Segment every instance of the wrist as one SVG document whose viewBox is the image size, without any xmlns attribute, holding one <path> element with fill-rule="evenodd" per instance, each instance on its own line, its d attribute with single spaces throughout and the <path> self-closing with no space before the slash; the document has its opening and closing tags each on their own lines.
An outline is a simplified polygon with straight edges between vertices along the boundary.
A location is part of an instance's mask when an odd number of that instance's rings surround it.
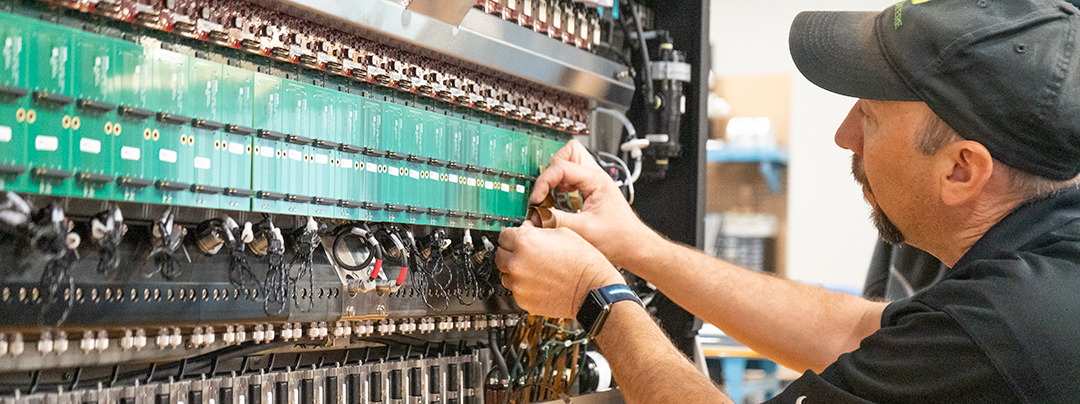
<svg viewBox="0 0 1080 404">
<path fill-rule="evenodd" d="M 613 307 L 620 304 L 627 305 L 631 302 L 643 307 L 643 305 L 636 293 L 625 284 L 618 283 L 591 290 L 576 314 L 576 319 L 582 328 L 594 339 L 601 331 Z"/>
<path fill-rule="evenodd" d="M 656 253 L 657 247 L 667 243 L 668 241 L 657 233 L 646 226 L 642 224 L 643 231 L 636 232 L 634 236 L 627 238 L 622 252 L 612 263 L 618 267 L 629 270 L 634 273 L 640 275 L 642 275 L 638 272 L 650 266 L 648 262 L 651 258 L 664 255 Z"/>
<path fill-rule="evenodd" d="M 606 263 L 608 270 L 596 273 L 590 278 L 582 282 L 579 286 L 573 308 L 573 312 L 576 313 L 580 310 L 583 303 L 588 297 L 589 293 L 594 290 L 611 285 L 620 284 L 625 284 L 625 280 L 619 272 L 613 267 Z"/>
</svg>

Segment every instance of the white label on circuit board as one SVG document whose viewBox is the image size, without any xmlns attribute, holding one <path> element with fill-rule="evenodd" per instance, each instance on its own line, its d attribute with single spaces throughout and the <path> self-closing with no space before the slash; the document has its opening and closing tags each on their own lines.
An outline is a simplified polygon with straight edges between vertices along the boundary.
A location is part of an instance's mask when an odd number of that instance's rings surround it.
<svg viewBox="0 0 1080 404">
<path fill-rule="evenodd" d="M 429 174 L 429 178 L 436 181 L 440 181 L 440 174 L 436 172 L 432 171 L 430 171 Z"/>
<path fill-rule="evenodd" d="M 288 158 L 296 161 L 300 161 L 303 160 L 303 154 L 300 152 L 296 150 L 288 150 L 287 153 Z"/>
<path fill-rule="evenodd" d="M 173 163 L 177 162 L 177 152 L 172 150 L 166 149 L 159 149 L 159 160 L 164 162 Z"/>
<path fill-rule="evenodd" d="M 194 157 L 194 164 L 195 168 L 204 169 L 210 169 L 211 165 L 211 159 L 204 157 Z"/>
<path fill-rule="evenodd" d="M 101 150 L 101 143 L 99 140 L 88 138 L 80 138 L 80 151 L 93 154 L 99 154 Z"/>
<path fill-rule="evenodd" d="M 501 190 L 504 192 L 510 192 L 510 185 L 505 183 L 504 183 L 502 184 L 501 185 Z"/>
<path fill-rule="evenodd" d="M 390 166 L 388 169 L 389 174 L 393 176 L 398 176 L 400 175 L 400 171 L 398 167 L 394 167 Z"/>
<path fill-rule="evenodd" d="M 421 172 L 417 170 L 414 170 L 410 171 L 410 177 L 414 179 L 420 179 L 420 174 Z"/>
<path fill-rule="evenodd" d="M 53 136 L 37 136 L 35 139 L 35 149 L 41 151 L 54 151 L 58 149 L 58 138 Z"/>
<path fill-rule="evenodd" d="M 377 173 L 378 172 L 378 168 L 376 164 L 366 164 L 367 170 L 368 171 L 373 173 Z"/>
<path fill-rule="evenodd" d="M 270 147 L 269 147 L 264 146 L 260 147 L 260 155 L 263 157 L 274 157 L 275 153 L 274 149 Z"/>
<path fill-rule="evenodd" d="M 486 181 L 485 184 L 485 188 L 489 190 L 493 190 L 494 188 L 494 182 L 492 181 Z"/>
<path fill-rule="evenodd" d="M 467 185 L 471 187 L 473 187 L 477 186 L 477 180 L 474 178 L 467 178 L 466 181 Z"/>
<path fill-rule="evenodd" d="M 517 185 L 516 188 L 516 192 L 519 193 L 524 194 L 526 189 L 524 185 Z"/>
<path fill-rule="evenodd" d="M 316 154 L 315 157 L 315 162 L 319 164 L 328 164 L 329 160 L 327 155 Z"/>
<path fill-rule="evenodd" d="M 7 126 L 0 125 L 0 142 L 10 142 L 12 138 L 12 129 Z"/>
<path fill-rule="evenodd" d="M 138 161 L 141 157 L 141 149 L 136 147 L 122 146 L 120 154 L 121 158 L 125 160 Z"/>
<path fill-rule="evenodd" d="M 449 174 L 448 177 L 449 182 L 455 183 L 459 182 L 459 177 L 455 174 Z"/>
<path fill-rule="evenodd" d="M 228 151 L 233 154 L 244 154 L 245 148 L 244 144 L 243 144 L 236 142 L 232 142 L 234 143 L 230 143 L 228 147 Z"/>
<path fill-rule="evenodd" d="M 344 159 L 344 158 L 340 160 L 340 166 L 344 168 L 351 168 L 354 166 L 354 162 L 350 159 Z"/>
</svg>

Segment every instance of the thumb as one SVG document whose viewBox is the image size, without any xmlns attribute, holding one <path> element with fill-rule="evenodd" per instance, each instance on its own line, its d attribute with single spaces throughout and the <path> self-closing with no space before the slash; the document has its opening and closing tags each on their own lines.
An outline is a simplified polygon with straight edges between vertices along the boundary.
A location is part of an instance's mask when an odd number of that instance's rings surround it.
<svg viewBox="0 0 1080 404">
<path fill-rule="evenodd" d="M 556 228 L 567 228 L 576 232 L 582 223 L 583 219 L 580 213 L 573 213 L 555 209 L 549 209 L 552 215 L 553 227 Z"/>
</svg>

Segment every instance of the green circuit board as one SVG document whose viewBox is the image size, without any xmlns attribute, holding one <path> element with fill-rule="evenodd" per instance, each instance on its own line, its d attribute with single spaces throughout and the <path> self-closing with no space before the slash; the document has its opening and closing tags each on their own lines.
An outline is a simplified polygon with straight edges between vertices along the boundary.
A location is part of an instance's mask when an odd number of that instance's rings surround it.
<svg viewBox="0 0 1080 404">
<path fill-rule="evenodd" d="M 525 218 L 527 194 L 542 165 L 566 142 L 566 135 L 531 127 L 520 127 L 477 112 L 462 111 L 430 100 L 409 99 L 377 86 L 335 77 L 277 73 L 270 64 L 234 63 L 216 56 L 199 57 L 171 50 L 167 43 L 125 40 L 0 11 L 0 190 L 63 196 L 347 219 L 497 229 Z"/>
</svg>

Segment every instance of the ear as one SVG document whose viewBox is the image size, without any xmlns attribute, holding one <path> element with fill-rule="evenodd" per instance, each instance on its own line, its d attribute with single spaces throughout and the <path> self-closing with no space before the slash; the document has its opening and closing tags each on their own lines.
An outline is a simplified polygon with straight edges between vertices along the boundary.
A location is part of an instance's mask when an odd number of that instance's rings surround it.
<svg viewBox="0 0 1080 404">
<path fill-rule="evenodd" d="M 957 206 L 962 205 L 972 200 L 983 192 L 993 173 L 993 159 L 988 150 L 981 144 L 975 141 L 963 140 L 948 145 L 936 154 L 938 173 L 942 202 L 949 206 Z"/>
</svg>

